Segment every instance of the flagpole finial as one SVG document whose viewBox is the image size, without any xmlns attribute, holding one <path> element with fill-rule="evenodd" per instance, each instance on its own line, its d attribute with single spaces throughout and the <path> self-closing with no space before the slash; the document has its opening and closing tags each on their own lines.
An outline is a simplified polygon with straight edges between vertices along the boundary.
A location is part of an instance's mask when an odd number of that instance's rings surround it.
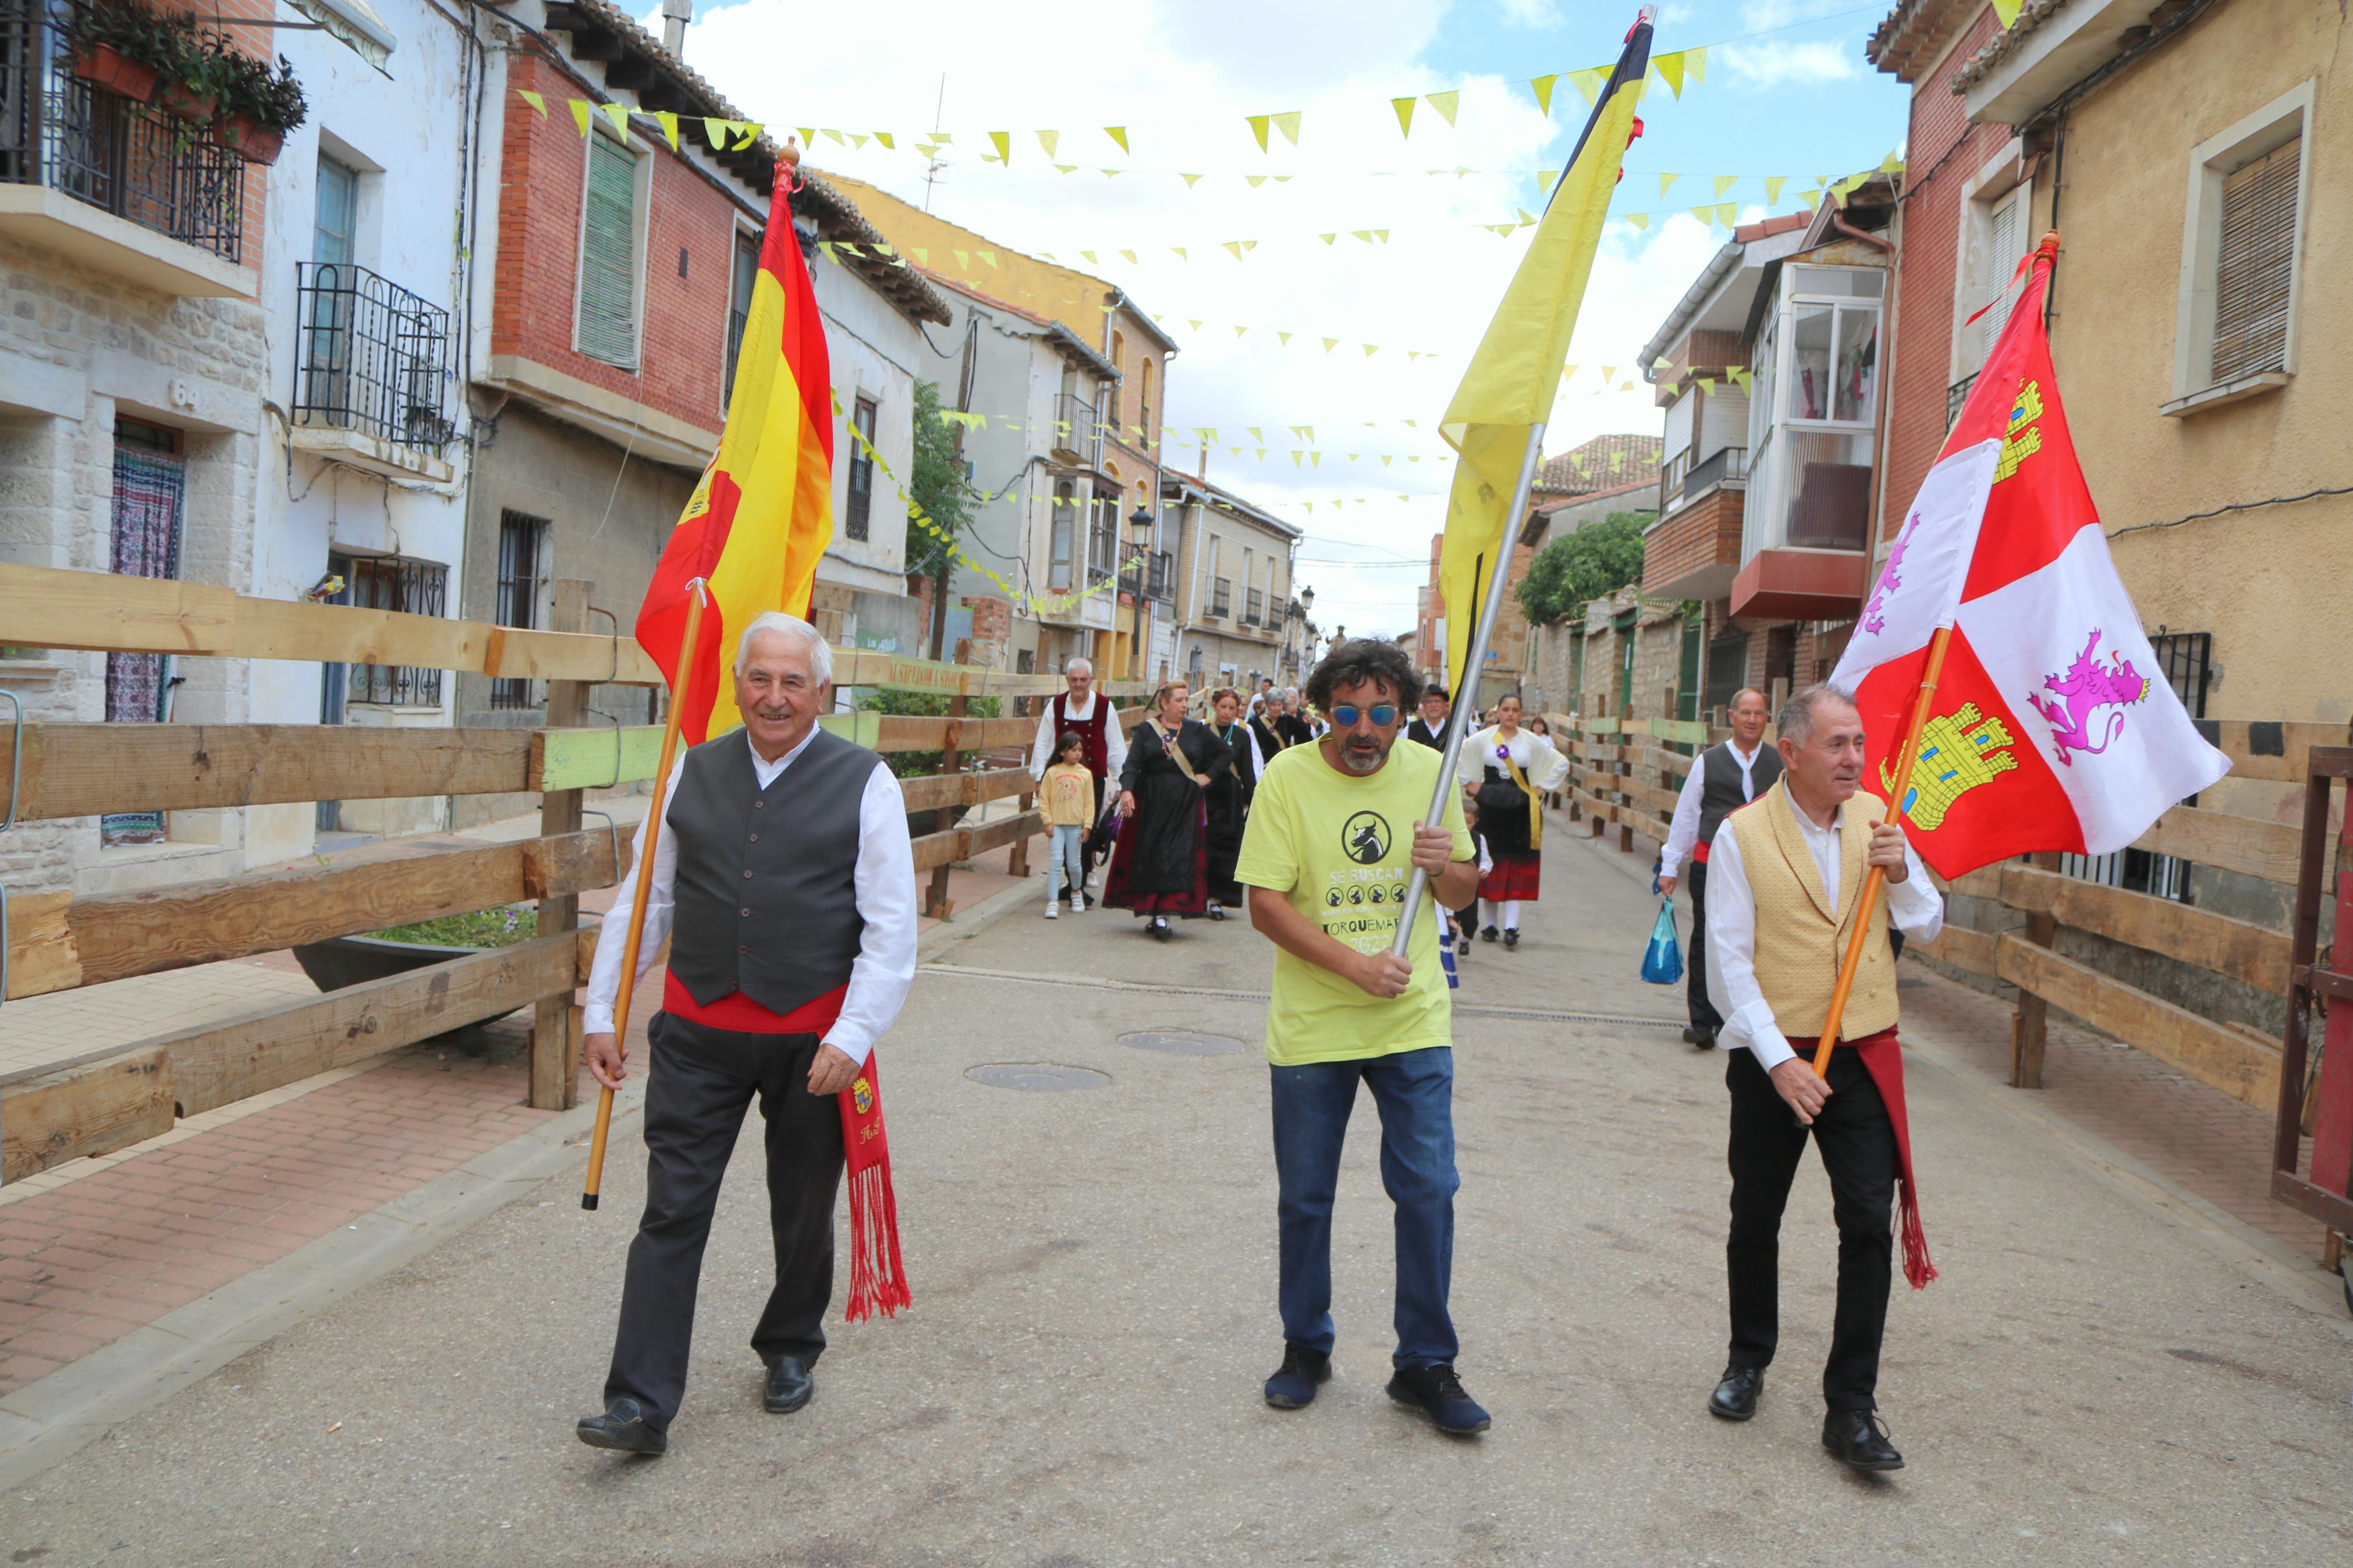
<svg viewBox="0 0 2353 1568">
<path fill-rule="evenodd" d="M 796 137 L 788 134 L 778 154 L 782 175 L 787 191 L 798 191 L 802 184 L 799 169 L 803 154 Z"/>
</svg>

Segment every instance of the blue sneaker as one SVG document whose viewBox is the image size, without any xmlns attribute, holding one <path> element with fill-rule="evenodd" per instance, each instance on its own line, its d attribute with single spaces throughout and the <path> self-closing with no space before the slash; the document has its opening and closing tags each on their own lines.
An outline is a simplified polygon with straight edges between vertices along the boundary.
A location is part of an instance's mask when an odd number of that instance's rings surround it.
<svg viewBox="0 0 2353 1568">
<path fill-rule="evenodd" d="M 1398 1368 L 1386 1390 L 1394 1401 L 1427 1413 L 1440 1432 L 1460 1436 L 1485 1432 L 1493 1424 L 1488 1412 L 1469 1396 L 1451 1363 L 1440 1363 L 1419 1368 Z"/>
<path fill-rule="evenodd" d="M 1331 1373 L 1329 1354 L 1287 1342 L 1282 1367 L 1266 1380 L 1263 1392 L 1266 1404 L 1278 1409 L 1301 1409 L 1314 1401 L 1317 1386 L 1329 1380 Z"/>
</svg>

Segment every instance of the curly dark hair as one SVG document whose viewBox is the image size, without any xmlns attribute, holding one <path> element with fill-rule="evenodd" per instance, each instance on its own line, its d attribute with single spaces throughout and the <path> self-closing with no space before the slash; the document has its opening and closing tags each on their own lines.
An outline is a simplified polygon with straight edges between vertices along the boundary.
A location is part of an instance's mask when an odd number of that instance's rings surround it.
<svg viewBox="0 0 2353 1568">
<path fill-rule="evenodd" d="M 1308 700 L 1320 710 L 1329 711 L 1335 687 L 1372 681 L 1386 687 L 1390 699 L 1401 705 L 1419 690 L 1421 681 L 1409 656 L 1394 642 L 1375 638 L 1358 638 L 1338 643 L 1311 672 L 1303 687 Z"/>
</svg>

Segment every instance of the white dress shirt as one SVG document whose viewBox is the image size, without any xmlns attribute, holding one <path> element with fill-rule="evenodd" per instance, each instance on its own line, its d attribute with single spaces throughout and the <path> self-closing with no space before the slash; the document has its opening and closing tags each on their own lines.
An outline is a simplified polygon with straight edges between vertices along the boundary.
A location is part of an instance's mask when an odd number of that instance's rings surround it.
<svg viewBox="0 0 2353 1568">
<path fill-rule="evenodd" d="M 1702 814 L 1705 750 L 1694 757 L 1678 797 L 1662 853 L 1660 877 L 1676 878 L 1696 847 Z M 1744 752 L 1735 741 L 1725 744 L 1738 767 L 1744 801 L 1754 801 L 1756 793 L 1752 769 L 1762 750 L 1761 737 L 1758 748 Z"/>
<path fill-rule="evenodd" d="M 1055 761 L 1054 747 L 1059 736 L 1055 727 L 1053 700 L 1046 698 L 1031 752 L 1029 769 L 1032 778 L 1042 781 L 1044 771 Z M 1107 753 L 1106 778 L 1113 788 L 1124 767 L 1128 748 L 1127 737 L 1116 707 L 1107 707 L 1103 733 Z M 1072 729 L 1092 721 L 1096 702 L 1109 700 L 1092 691 L 1083 704 L 1063 694 L 1062 698 Z"/>
<path fill-rule="evenodd" d="M 1749 1047 L 1767 1071 L 1795 1056 L 1761 993 L 1754 971 L 1757 903 L 1745 872 L 1737 835 L 1726 829 L 1716 836 L 1708 863 L 1706 932 L 1707 982 L 1711 1000 L 1725 1021 L 1717 1040 L 1725 1048 Z M 1933 941 L 1941 930 L 1944 906 L 1915 853 L 1906 843 L 1906 880 L 1888 883 L 1883 889 L 1891 923 L 1916 941 Z M 1829 829 L 1817 826 L 1802 810 L 1792 810 L 1828 896 L 1826 902 L 1835 919 L 1841 876 L 1841 805 Z"/>
<path fill-rule="evenodd" d="M 896 1019 L 911 985 L 917 958 L 917 900 L 909 834 L 900 785 L 887 767 L 879 762 L 860 797 L 859 852 L 854 875 L 856 906 L 865 923 L 840 1014 L 824 1040 L 860 1064 Z M 619 885 L 597 944 L 585 1006 L 584 1031 L 590 1034 L 612 1032 L 629 906 L 644 860 L 645 826 L 637 831 L 631 870 Z M 640 980 L 672 930 L 677 856 L 675 830 L 663 832 L 657 846 L 638 959 Z M 751 751 L 757 783 L 764 791 L 792 764 L 816 736 L 812 734 L 774 763 Z M 675 800 L 686 760 L 681 753 L 665 789 L 665 814 Z"/>
</svg>

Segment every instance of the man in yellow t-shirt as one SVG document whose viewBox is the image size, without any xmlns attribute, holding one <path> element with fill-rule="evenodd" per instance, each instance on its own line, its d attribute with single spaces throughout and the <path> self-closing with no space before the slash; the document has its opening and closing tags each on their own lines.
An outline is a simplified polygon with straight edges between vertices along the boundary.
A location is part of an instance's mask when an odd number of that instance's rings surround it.
<svg viewBox="0 0 2353 1568">
<path fill-rule="evenodd" d="M 1395 1206 L 1398 1342 L 1388 1394 L 1454 1435 L 1485 1431 L 1491 1417 L 1464 1390 L 1453 1365 L 1459 1345 L 1448 1310 L 1457 1179 L 1451 1115 L 1451 1005 L 1437 950 L 1441 921 L 1428 902 L 1416 918 L 1407 958 L 1390 952 L 1413 870 L 1430 874 L 1430 900 L 1454 907 L 1471 897 L 1478 874 L 1459 792 L 1446 788 L 1440 823 L 1426 825 L 1443 759 L 1424 746 L 1398 745 L 1405 697 L 1419 689 L 1416 669 L 1401 648 L 1382 640 L 1341 642 L 1309 676 L 1306 697 L 1332 726 L 1315 743 L 1287 749 L 1268 764 L 1258 787 L 1235 875 L 1249 889 L 1252 925 L 1277 945 L 1267 1037 L 1279 1187 L 1280 1304 L 1286 1345 L 1282 1365 L 1264 1384 L 1266 1403 L 1282 1410 L 1304 1407 L 1331 1372 L 1331 1220 L 1343 1141 L 1360 1082 L 1371 1090 L 1383 1128 L 1383 1181 Z"/>
</svg>

